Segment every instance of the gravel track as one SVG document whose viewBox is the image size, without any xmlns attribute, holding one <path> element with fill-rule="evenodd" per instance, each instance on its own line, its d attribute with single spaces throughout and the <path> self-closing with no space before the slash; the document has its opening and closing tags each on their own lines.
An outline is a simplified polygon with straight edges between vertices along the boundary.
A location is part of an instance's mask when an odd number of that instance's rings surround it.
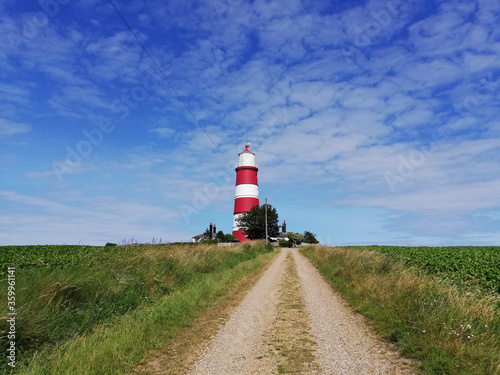
<svg viewBox="0 0 500 375">
<path fill-rule="evenodd" d="M 204 351 L 194 367 L 188 374 L 274 374 L 276 366 L 268 360 L 260 361 L 256 359 L 264 346 L 262 335 L 273 319 L 276 312 L 276 296 L 280 280 L 284 270 L 284 261 L 286 257 L 286 252 L 282 251 L 257 283 L 229 318 L 225 324 Z"/>
<path fill-rule="evenodd" d="M 311 337 L 314 349 L 313 358 L 314 366 L 307 367 L 299 373 L 310 374 L 405 374 L 415 373 L 403 359 L 386 344 L 376 339 L 371 330 L 359 315 L 354 313 L 338 295 L 330 287 L 310 262 L 295 249 L 284 249 L 237 308 L 204 350 L 189 374 L 273 374 L 284 373 L 279 355 L 269 350 L 269 332 L 274 332 L 276 321 L 288 319 L 291 315 L 281 307 L 277 308 L 279 302 L 282 307 L 283 288 L 287 288 L 286 280 L 290 273 L 289 267 L 285 275 L 285 260 L 290 251 L 293 255 L 301 288 L 295 288 L 295 293 L 302 294 L 298 297 L 304 301 L 305 309 L 299 309 L 308 321 L 306 325 L 311 332 L 303 332 Z M 293 305 L 289 308 L 297 310 L 297 305 Z M 291 327 L 289 334 L 296 335 Z"/>
</svg>

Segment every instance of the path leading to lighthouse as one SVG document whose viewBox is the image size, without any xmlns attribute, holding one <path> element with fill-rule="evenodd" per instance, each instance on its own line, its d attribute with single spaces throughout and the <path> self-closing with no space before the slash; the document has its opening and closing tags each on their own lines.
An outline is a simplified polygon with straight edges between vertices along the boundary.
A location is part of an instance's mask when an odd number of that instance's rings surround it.
<svg viewBox="0 0 500 375">
<path fill-rule="evenodd" d="M 340 297 L 334 292 L 308 260 L 295 249 L 282 249 L 281 253 L 270 267 L 200 354 L 189 374 L 281 374 L 285 373 L 318 374 L 410 374 L 416 371 L 386 344 L 378 340 L 360 316 L 352 311 Z"/>
</svg>

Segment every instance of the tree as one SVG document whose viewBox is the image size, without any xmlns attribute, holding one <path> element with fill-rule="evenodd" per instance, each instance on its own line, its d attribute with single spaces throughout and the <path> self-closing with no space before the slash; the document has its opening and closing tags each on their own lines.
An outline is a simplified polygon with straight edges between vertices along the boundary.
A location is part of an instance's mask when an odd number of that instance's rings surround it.
<svg viewBox="0 0 500 375">
<path fill-rule="evenodd" d="M 305 243 L 316 244 L 320 242 L 316 239 L 316 235 L 311 232 L 307 231 L 305 231 L 303 235 Z"/>
<path fill-rule="evenodd" d="M 294 246 L 303 242 L 304 241 L 304 237 L 302 234 L 290 232 L 288 233 L 287 234 L 287 238 L 288 236 L 290 243 L 291 241 L 293 246 Z"/>
<path fill-rule="evenodd" d="M 218 242 L 225 242 L 225 236 L 222 230 L 220 231 L 218 231 L 215 237 L 216 240 L 218 240 Z"/>
<path fill-rule="evenodd" d="M 224 237 L 224 242 L 238 242 L 237 237 L 232 234 L 225 234 Z"/>
<path fill-rule="evenodd" d="M 244 229 L 247 237 L 252 240 L 265 238 L 265 204 L 261 206 L 256 205 L 249 211 L 238 218 L 238 226 L 242 229 Z M 268 204 L 267 207 L 268 236 L 273 237 L 277 236 L 279 231 L 278 226 L 278 214 L 275 208 Z"/>
<path fill-rule="evenodd" d="M 205 238 L 208 239 L 212 239 L 212 233 L 209 228 L 207 228 L 204 233 Z"/>
</svg>

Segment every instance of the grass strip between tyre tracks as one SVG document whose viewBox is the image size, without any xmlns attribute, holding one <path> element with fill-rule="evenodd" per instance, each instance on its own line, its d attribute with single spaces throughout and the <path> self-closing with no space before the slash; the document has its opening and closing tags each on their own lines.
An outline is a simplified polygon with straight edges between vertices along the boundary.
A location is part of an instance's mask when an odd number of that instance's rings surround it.
<svg viewBox="0 0 500 375">
<path fill-rule="evenodd" d="M 278 301 L 277 306 L 277 314 L 270 329 L 263 334 L 267 345 L 267 352 L 258 359 L 268 356 L 276 361 L 278 373 L 283 374 L 317 372 L 321 369 L 315 361 L 315 352 L 317 344 L 313 339 L 311 335 L 310 318 L 306 310 L 296 266 L 292 253 L 288 253 L 285 262 L 285 269 L 277 296 Z"/>
</svg>

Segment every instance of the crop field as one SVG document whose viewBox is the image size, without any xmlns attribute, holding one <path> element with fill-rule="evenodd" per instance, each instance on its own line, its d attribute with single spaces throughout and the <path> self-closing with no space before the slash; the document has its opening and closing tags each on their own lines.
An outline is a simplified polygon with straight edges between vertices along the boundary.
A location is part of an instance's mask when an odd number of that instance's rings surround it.
<svg viewBox="0 0 500 375">
<path fill-rule="evenodd" d="M 126 257 L 132 252 L 136 250 L 138 246 L 103 246 L 69 245 L 26 245 L 24 246 L 0 246 L 0 277 L 7 275 L 7 266 L 16 266 L 16 272 L 25 272 L 35 269 L 39 270 L 60 269 L 64 269 L 75 266 L 91 266 L 114 259 Z M 186 244 L 170 244 L 177 246 L 192 246 L 188 243 Z M 153 248 L 161 248 L 166 247 L 159 245 L 149 245 Z"/>
<path fill-rule="evenodd" d="M 469 247 L 465 246 L 443 247 L 413 247 L 391 246 L 351 246 L 342 248 L 348 249 L 353 247 L 361 250 L 376 251 L 402 261 L 407 264 L 419 267 L 431 274 L 436 274 L 443 278 L 450 280 L 459 285 L 472 286 L 476 286 L 485 291 L 491 291 L 500 293 L 500 247 Z"/>
<path fill-rule="evenodd" d="M 7 266 L 16 266 L 17 272 L 25 272 L 32 269 L 45 269 L 56 268 L 61 269 L 81 264 L 92 265 L 109 257 L 113 252 L 111 247 L 84 246 L 70 245 L 35 245 L 31 246 L 0 246 L 0 276 L 5 276 L 7 271 Z"/>
</svg>

